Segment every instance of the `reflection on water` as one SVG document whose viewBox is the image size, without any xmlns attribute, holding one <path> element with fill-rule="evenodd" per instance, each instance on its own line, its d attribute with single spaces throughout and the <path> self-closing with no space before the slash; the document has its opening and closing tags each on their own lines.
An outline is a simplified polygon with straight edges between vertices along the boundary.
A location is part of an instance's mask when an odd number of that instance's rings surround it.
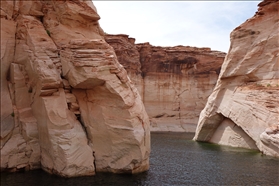
<svg viewBox="0 0 279 186">
<path fill-rule="evenodd" d="M 105 173 L 97 173 L 96 176 L 72 178 L 68 179 L 50 175 L 40 170 L 18 173 L 1 173 L 1 186 L 8 185 L 6 186 L 31 185 L 47 186 L 51 185 L 56 186 L 65 185 L 69 186 L 86 185 L 119 185 L 123 186 L 142 185 L 147 185 L 158 186 L 167 185 L 171 186 L 178 185 L 220 185 L 260 185 L 264 186 L 275 185 L 279 185 L 279 159 L 266 156 L 262 156 L 258 152 L 245 149 L 234 148 L 204 143 L 199 143 L 192 141 L 193 134 L 167 133 L 152 133 L 151 137 L 152 151 L 150 159 L 150 170 L 144 173 L 133 175 L 120 175 Z"/>
</svg>

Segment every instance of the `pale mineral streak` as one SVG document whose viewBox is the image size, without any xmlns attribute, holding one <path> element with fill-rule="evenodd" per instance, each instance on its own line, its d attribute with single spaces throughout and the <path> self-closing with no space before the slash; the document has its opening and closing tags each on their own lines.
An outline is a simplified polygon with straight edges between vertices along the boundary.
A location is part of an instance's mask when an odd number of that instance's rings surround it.
<svg viewBox="0 0 279 186">
<path fill-rule="evenodd" d="M 265 0 L 259 4 L 259 8 L 255 15 L 251 18 L 232 31 L 231 36 L 231 44 L 230 49 L 221 68 L 221 72 L 218 79 L 217 84 L 200 116 L 194 139 L 198 141 L 206 141 L 225 145 L 257 149 L 263 153 L 269 155 L 279 157 L 279 62 L 278 58 L 279 54 L 278 9 L 279 5 L 278 0 Z"/>
<path fill-rule="evenodd" d="M 100 18 L 92 2 L 80 0 L 66 1 L 47 1 L 3 0 L 1 4 L 1 170 L 16 171 L 22 169 L 27 170 L 41 168 L 50 173 L 66 177 L 85 176 L 94 175 L 96 171 L 120 173 L 135 173 L 145 171 L 149 169 L 150 137 L 149 120 L 142 102 L 141 97 L 134 85 L 129 78 L 126 71 L 118 61 L 112 47 L 107 44 L 103 37 L 104 33 L 98 22 Z"/>
<path fill-rule="evenodd" d="M 186 46 L 165 47 L 153 46 L 149 43 L 135 44 L 135 39 L 131 38 L 124 34 L 112 35 L 107 34 L 105 37 L 106 41 L 113 47 L 120 63 L 124 66 L 127 71 L 129 76 L 135 84 L 140 93 L 151 122 L 151 131 L 178 132 L 195 132 L 200 112 L 204 107 L 209 96 L 212 92 L 217 81 L 220 69 L 225 57 L 226 53 L 218 51 L 214 51 L 209 48 L 201 48 Z"/>
</svg>

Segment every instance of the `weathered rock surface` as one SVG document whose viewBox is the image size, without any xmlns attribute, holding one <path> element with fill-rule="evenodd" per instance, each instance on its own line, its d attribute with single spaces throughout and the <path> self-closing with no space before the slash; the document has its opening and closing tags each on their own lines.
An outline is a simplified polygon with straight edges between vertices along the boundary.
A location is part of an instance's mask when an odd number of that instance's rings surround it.
<svg viewBox="0 0 279 186">
<path fill-rule="evenodd" d="M 268 155 L 279 157 L 279 86 L 279 64 L 278 55 L 279 57 L 278 9 L 279 5 L 278 0 L 265 0 L 259 4 L 259 8 L 255 15 L 231 32 L 231 47 L 222 67 L 220 75 L 216 86 L 200 116 L 198 125 L 194 139 L 200 141 L 207 141 L 219 144 L 257 149 Z"/>
<path fill-rule="evenodd" d="M 159 47 L 153 46 L 148 43 L 138 44 L 134 45 L 134 39 L 127 36 L 129 35 L 106 35 L 105 39 L 115 50 L 119 61 L 125 68 L 138 89 L 142 95 L 143 101 L 151 122 L 151 131 L 163 131 L 194 132 L 196 128 L 200 112 L 204 107 L 208 98 L 212 91 L 216 83 L 221 66 L 225 56 L 224 52 L 213 51 L 209 48 L 200 48 L 183 46 L 169 47 Z"/>
<path fill-rule="evenodd" d="M 10 64 L 13 62 L 13 58 L 15 43 L 15 37 L 16 25 L 14 21 L 9 18 L 11 15 L 10 14 L 9 16 L 7 12 L 6 18 L 4 17 L 3 12 L 5 10 L 1 10 L 1 28 L 0 26 L 1 32 L 1 148 L 2 148 L 4 144 L 10 136 L 8 136 L 13 129 L 14 128 L 13 109 L 12 99 L 11 99 L 8 87 L 7 76 L 8 78 Z M 8 5 L 9 5 L 10 2 L 4 2 Z"/>
<path fill-rule="evenodd" d="M 126 70 L 129 77 L 138 90 L 142 98 L 143 96 L 143 90 L 144 86 L 143 81 L 141 67 L 140 59 L 140 55 L 137 48 L 135 44 L 135 39 L 133 38 L 129 38 L 129 36 L 124 34 L 112 35 L 106 34 L 105 37 L 106 42 L 110 44 L 114 49 L 114 50 L 119 62 L 121 63 Z"/>
<path fill-rule="evenodd" d="M 1 1 L 1 170 L 15 171 L 23 168 L 27 170 L 41 168 L 48 172 L 67 177 L 95 175 L 95 170 L 99 171 L 121 173 L 133 173 L 145 171 L 149 168 L 150 138 L 149 120 L 139 94 L 127 75 L 126 70 L 119 63 L 112 47 L 107 44 L 103 37 L 103 32 L 98 23 L 100 18 L 92 2 L 80 0 L 68 1 L 8 1 Z"/>
</svg>

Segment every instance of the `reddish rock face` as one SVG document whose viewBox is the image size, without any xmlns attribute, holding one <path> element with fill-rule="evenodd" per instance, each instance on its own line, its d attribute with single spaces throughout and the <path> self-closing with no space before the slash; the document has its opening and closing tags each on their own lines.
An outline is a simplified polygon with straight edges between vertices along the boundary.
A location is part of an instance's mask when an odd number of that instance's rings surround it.
<svg viewBox="0 0 279 186">
<path fill-rule="evenodd" d="M 140 55 L 135 44 L 135 39 L 131 38 L 128 37 L 128 35 L 120 34 L 118 35 L 105 35 L 105 39 L 107 43 L 108 43 L 113 47 L 118 59 L 123 66 L 127 71 L 128 76 L 132 79 L 140 94 L 142 97 L 143 87 L 143 83 L 140 59 Z"/>
<path fill-rule="evenodd" d="M 217 51 L 213 51 L 209 48 L 199 48 L 186 46 L 164 47 L 153 46 L 148 43 L 141 44 L 137 44 L 137 47 L 140 53 L 142 68 L 144 76 L 151 73 L 161 73 L 168 74 L 187 75 L 208 74 L 212 71 L 215 71 L 218 75 L 225 56 L 225 53 Z"/>
<path fill-rule="evenodd" d="M 139 74 L 141 73 L 141 69 L 140 56 L 136 47 L 135 42 L 134 44 L 135 40 L 133 38 L 129 38 L 128 35 L 120 34 L 118 35 L 105 35 L 105 39 L 114 49 L 117 56 L 118 60 L 120 60 L 125 69 L 132 73 Z"/>
<path fill-rule="evenodd" d="M 204 107 L 208 97 L 212 91 L 216 83 L 221 66 L 225 57 L 225 53 L 217 51 L 213 51 L 209 48 L 199 48 L 186 46 L 164 47 L 153 46 L 148 43 L 138 44 L 134 44 L 134 39 L 127 36 L 129 35 L 106 35 L 105 39 L 114 49 L 119 61 L 124 67 L 140 92 L 148 114 L 151 120 L 151 130 L 156 131 L 181 131 L 194 132 L 200 112 Z"/>
</svg>

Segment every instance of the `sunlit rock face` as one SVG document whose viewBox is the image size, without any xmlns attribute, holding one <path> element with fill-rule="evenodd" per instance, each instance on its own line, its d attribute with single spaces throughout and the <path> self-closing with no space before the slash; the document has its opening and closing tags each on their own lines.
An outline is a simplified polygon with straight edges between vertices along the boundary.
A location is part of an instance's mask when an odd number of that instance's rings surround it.
<svg viewBox="0 0 279 186">
<path fill-rule="evenodd" d="M 1 1 L 1 170 L 16 171 L 22 169 L 27 170 L 41 168 L 50 173 L 66 177 L 85 176 L 94 175 L 96 171 L 120 173 L 135 173 L 148 170 L 149 166 L 150 141 L 149 120 L 142 102 L 141 97 L 134 85 L 130 80 L 125 69 L 119 63 L 112 47 L 107 44 L 103 37 L 103 32 L 98 23 L 100 18 L 92 2 L 79 0 L 69 1 L 7 1 Z"/>
<path fill-rule="evenodd" d="M 119 61 L 124 67 L 140 92 L 142 96 L 145 107 L 151 121 L 151 131 L 195 132 L 199 115 L 204 106 L 216 83 L 221 66 L 225 56 L 225 52 L 213 51 L 209 48 L 200 48 L 183 46 L 169 47 L 161 47 L 153 46 L 148 43 L 138 44 L 134 44 L 135 40 L 127 35 L 106 35 L 105 39 L 114 49 Z"/>
<path fill-rule="evenodd" d="M 278 10 L 279 4 L 277 0 L 266 0 L 258 4 L 259 8 L 255 15 L 251 18 L 232 31 L 231 36 L 231 44 L 229 52 L 222 66 L 221 72 L 216 86 L 200 116 L 198 125 L 194 139 L 200 141 L 207 141 L 220 144 L 234 146 L 257 149 L 268 155 L 279 157 L 279 81 L 279 66 L 278 55 L 279 49 L 278 38 Z"/>
</svg>

